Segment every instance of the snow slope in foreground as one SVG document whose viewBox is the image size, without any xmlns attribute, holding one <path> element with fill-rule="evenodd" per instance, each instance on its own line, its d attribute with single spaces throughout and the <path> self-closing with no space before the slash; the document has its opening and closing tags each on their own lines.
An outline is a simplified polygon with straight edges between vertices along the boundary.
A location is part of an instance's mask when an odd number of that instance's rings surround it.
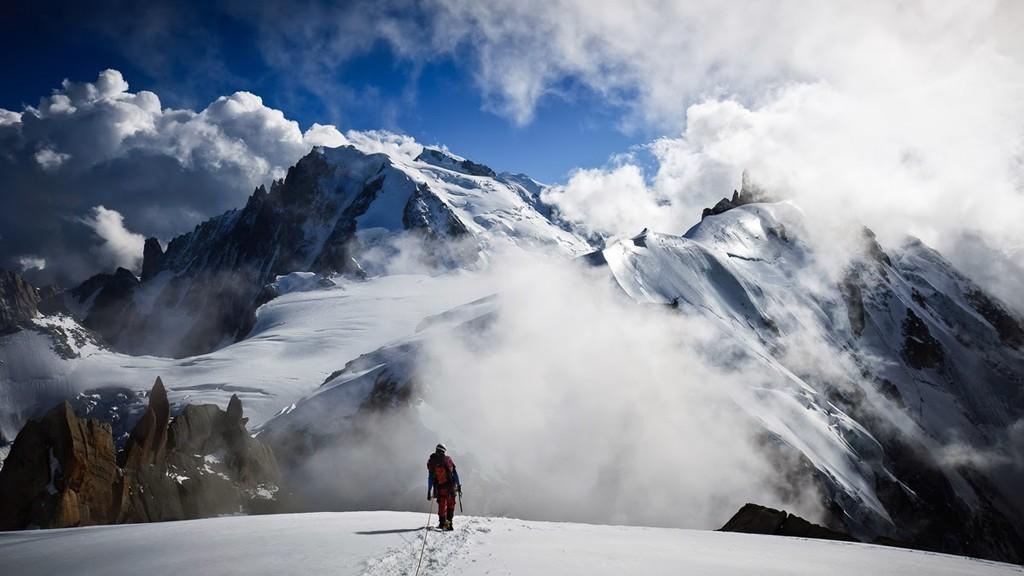
<svg viewBox="0 0 1024 576">
<path fill-rule="evenodd" d="M 455 533 L 428 532 L 421 574 L 702 574 L 723 576 L 744 575 L 973 575 L 1024 574 L 1021 567 L 961 557 L 868 545 L 707 531 L 534 522 L 510 519 L 460 517 Z M 0 533 L 0 573 L 27 576 L 38 574 L 116 575 L 145 573 L 149 576 L 178 576 L 184 573 L 258 575 L 360 574 L 387 575 L 414 574 L 422 542 L 425 514 L 396 512 L 352 512 L 220 518 L 181 522 Z"/>
</svg>

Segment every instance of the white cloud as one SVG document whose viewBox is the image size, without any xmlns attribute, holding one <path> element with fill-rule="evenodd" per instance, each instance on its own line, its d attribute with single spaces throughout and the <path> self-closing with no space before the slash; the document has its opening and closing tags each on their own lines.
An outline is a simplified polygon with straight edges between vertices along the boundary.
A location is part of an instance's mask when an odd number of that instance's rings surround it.
<svg viewBox="0 0 1024 576">
<path fill-rule="evenodd" d="M 627 164 L 609 170 L 585 169 L 574 171 L 566 185 L 553 187 L 544 191 L 543 201 L 556 205 L 562 218 L 591 231 L 607 236 L 622 236 L 639 233 L 645 227 L 661 228 L 669 224 L 662 221 L 665 214 L 657 190 L 647 186 L 642 170 L 637 165 Z"/>
<path fill-rule="evenodd" d="M 34 158 L 38 165 L 45 170 L 53 170 L 58 168 L 66 161 L 70 158 L 70 154 L 61 153 L 49 148 L 42 148 L 35 153 Z"/>
<path fill-rule="evenodd" d="M 342 133 L 333 125 L 322 125 L 318 123 L 314 123 L 303 135 L 304 142 L 309 145 L 316 146 L 337 147 L 348 144 L 348 141 Z"/>
<path fill-rule="evenodd" d="M 315 124 L 304 135 L 296 121 L 287 119 L 282 111 L 267 107 L 259 96 L 243 91 L 218 98 L 201 111 L 162 108 L 158 95 L 147 91 L 129 92 L 129 85 L 117 70 L 102 71 L 95 82 L 76 82 L 64 80 L 60 89 L 20 115 L 5 110 L 4 125 L 20 127 L 26 144 L 38 144 L 37 160 L 46 167 L 57 166 L 56 158 L 71 159 L 70 166 L 79 170 L 88 169 L 100 163 L 138 153 L 158 154 L 172 157 L 184 166 L 225 171 L 223 176 L 236 194 L 239 188 L 249 189 L 284 171 L 314 145 L 338 145 L 346 142 L 335 126 Z M 240 175 L 244 182 L 232 181 Z"/>
<path fill-rule="evenodd" d="M 738 187 L 741 171 L 748 170 L 764 187 L 799 201 L 820 240 L 834 242 L 862 222 L 890 243 L 909 232 L 950 255 L 964 268 L 978 268 L 977 263 L 958 258 L 957 239 L 969 234 L 983 239 L 1000 271 L 1024 268 L 1024 159 L 1024 41 L 1014 32 L 1024 20 L 1024 5 L 997 1 L 808 3 L 804 2 L 684 2 L 599 3 L 571 0 L 477 3 L 456 0 L 437 4 L 436 45 L 457 51 L 469 48 L 477 60 L 477 82 L 490 106 L 517 122 L 529 122 L 538 104 L 568 81 L 587 87 L 625 110 L 624 125 L 667 135 L 647 146 L 655 168 L 628 161 L 597 169 L 580 170 L 547 197 L 569 218 L 603 234 L 634 233 L 645 226 L 680 234 L 699 219 L 701 210 Z M 999 293 L 1024 308 L 1024 300 L 1007 288 Z M 999 276 L 994 270 L 972 270 L 979 279 Z M 1021 285 L 1019 277 L 1002 285 Z"/>
<path fill-rule="evenodd" d="M 21 123 L 21 113 L 16 112 L 0 108 L 0 126 L 15 125 Z"/>
<path fill-rule="evenodd" d="M 413 158 L 417 156 L 422 152 L 423 146 L 410 136 L 379 130 L 369 131 L 349 131 L 346 135 L 348 141 L 359 149 L 369 153 L 381 153 L 401 155 Z"/>
<path fill-rule="evenodd" d="M 133 270 L 137 270 L 141 263 L 142 255 L 145 239 L 142 235 L 130 231 L 125 228 L 122 215 L 115 210 L 108 209 L 101 205 L 93 207 L 90 216 L 81 217 L 80 221 L 91 229 L 103 241 L 97 249 L 103 259 L 111 265 L 123 267 Z"/>
<path fill-rule="evenodd" d="M 14 265 L 17 254 L 38 253 L 49 262 L 46 273 L 73 282 L 95 272 L 98 266 L 131 264 L 138 256 L 130 257 L 123 251 L 138 243 L 108 226 L 104 244 L 93 251 L 89 237 L 82 237 L 60 223 L 77 218 L 97 204 L 107 207 L 132 229 L 167 240 L 209 217 L 241 205 L 256 186 L 284 176 L 287 169 L 315 145 L 336 146 L 349 142 L 333 125 L 315 124 L 303 133 L 298 123 L 264 104 L 259 96 L 243 91 L 218 98 L 200 111 L 164 108 L 158 95 L 147 91 L 131 92 L 120 71 L 104 70 L 94 82 L 63 81 L 60 88 L 22 112 L 0 111 L 0 200 L 13 209 L 0 214 L 5 240 L 0 247 L 0 260 Z M 17 214 L 33 213 L 31 223 Z M 106 215 L 108 225 L 113 223 L 113 216 Z"/>
<path fill-rule="evenodd" d="M 18 263 L 21 271 L 34 270 L 44 270 L 46 267 L 46 260 L 40 257 L 31 255 L 25 255 L 17 258 Z"/>
</svg>

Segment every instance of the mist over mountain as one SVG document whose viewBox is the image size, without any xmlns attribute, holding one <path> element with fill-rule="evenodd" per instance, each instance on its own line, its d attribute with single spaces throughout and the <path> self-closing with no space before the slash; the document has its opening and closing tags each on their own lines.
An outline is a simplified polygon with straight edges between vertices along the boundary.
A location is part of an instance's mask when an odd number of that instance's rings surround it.
<svg viewBox="0 0 1024 576">
<path fill-rule="evenodd" d="M 350 146 L 314 149 L 268 189 L 258 188 L 245 205 L 201 224 L 163 247 L 154 239 L 146 241 L 140 276 L 126 269 L 94 277 L 70 291 L 43 293 L 12 275 L 8 336 L 3 336 L 4 436 L 10 442 L 23 422 L 56 400 L 71 399 L 88 414 L 139 412 L 130 390 L 144 391 L 151 375 L 165 379 L 172 407 L 203 400 L 221 404 L 235 394 L 245 402 L 255 431 L 277 453 L 293 510 L 414 508 L 419 499 L 417 479 L 394 471 L 413 465 L 423 444 L 438 437 L 461 447 L 468 483 L 481 491 L 473 512 L 541 519 L 703 528 L 718 526 L 747 500 L 783 507 L 867 541 L 892 541 L 922 548 L 1017 561 L 1020 547 L 1019 434 L 1024 366 L 1024 324 L 1019 315 L 915 237 L 887 248 L 865 227 L 841 244 L 826 244 L 796 202 L 779 199 L 744 174 L 741 189 L 704 211 L 701 222 L 681 236 L 646 230 L 595 249 L 544 200 L 548 189 L 527 177 L 502 174 L 442 149 Z M 529 483 L 534 470 L 507 464 L 529 459 L 553 478 L 524 502 L 508 487 Z"/>
<path fill-rule="evenodd" d="M 845 571 L 1012 571 L 1024 561 L 1024 164 L 1024 8 L 1010 1 L 778 3 L 405 0 L 193 5 L 156 1 L 143 6 L 37 7 L 17 1 L 0 27 L 11 80 L 0 91 L 0 530 L 193 520 L 199 535 L 229 525 L 239 529 L 207 566 L 296 574 L 321 568 L 285 555 L 257 570 L 245 546 L 273 550 L 267 535 L 285 527 L 298 532 L 282 542 L 316 542 L 328 530 L 348 530 L 331 553 L 341 573 L 451 573 L 460 561 L 477 571 L 554 572 L 566 567 L 540 551 L 559 546 L 587 574 L 599 557 L 615 568 L 719 565 L 711 574 L 801 572 L 828 555 L 849 559 Z M 168 530 L 146 527 L 45 532 L 37 540 L 8 533 L 0 570 L 60 572 L 119 545 L 125 553 L 99 566 L 174 565 Z M 438 441 L 448 446 L 464 486 L 453 534 L 403 525 L 424 508 L 423 458 Z M 530 533 L 544 534 L 535 565 L 498 558 L 537 541 Z M 807 555 L 789 565 L 762 556 L 798 547 Z M 178 538 L 192 552 L 210 554 L 210 544 Z M 274 518 L 207 519 L 236 512 Z M 82 545 L 67 554 L 57 540 Z"/>
</svg>

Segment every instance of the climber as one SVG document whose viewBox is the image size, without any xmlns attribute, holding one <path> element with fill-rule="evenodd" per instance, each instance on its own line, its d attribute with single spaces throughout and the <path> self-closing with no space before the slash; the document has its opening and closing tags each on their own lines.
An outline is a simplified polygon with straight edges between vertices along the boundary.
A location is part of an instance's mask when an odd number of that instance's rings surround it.
<svg viewBox="0 0 1024 576">
<path fill-rule="evenodd" d="M 428 473 L 428 490 L 427 499 L 431 500 L 433 496 L 436 496 L 438 506 L 439 528 L 446 531 L 453 530 L 452 522 L 455 512 L 456 494 L 461 496 L 462 488 L 456 467 L 451 457 L 446 455 L 446 447 L 442 444 L 438 444 L 434 452 L 428 459 L 427 465 Z"/>
</svg>

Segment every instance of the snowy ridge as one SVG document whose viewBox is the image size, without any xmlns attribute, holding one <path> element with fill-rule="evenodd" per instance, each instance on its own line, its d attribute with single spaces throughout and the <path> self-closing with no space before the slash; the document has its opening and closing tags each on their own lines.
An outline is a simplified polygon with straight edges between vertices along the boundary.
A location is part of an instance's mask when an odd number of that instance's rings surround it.
<svg viewBox="0 0 1024 576">
<path fill-rule="evenodd" d="M 877 531 L 893 520 L 886 506 L 913 507 L 920 497 L 900 478 L 915 474 L 912 466 L 886 455 L 891 450 L 904 454 L 907 441 L 939 454 L 944 443 L 967 439 L 976 445 L 994 444 L 1024 410 L 1021 376 L 1024 372 L 1024 352 L 1019 343 L 1019 322 L 932 250 L 913 238 L 888 256 L 866 232 L 864 258 L 854 263 L 843 279 L 831 282 L 804 237 L 802 214 L 794 205 L 785 203 L 750 204 L 708 217 L 681 237 L 648 232 L 608 247 L 589 260 L 605 265 L 623 291 L 639 303 L 670 304 L 718 322 L 730 339 L 741 343 L 750 358 L 775 375 L 734 399 L 769 430 L 808 458 L 824 476 L 832 498 L 856 518 L 859 501 L 878 516 L 874 519 L 861 517 L 849 528 Z M 979 503 L 977 483 L 948 468 L 948 480 L 963 506 L 986 514 L 992 505 Z M 886 504 L 879 500 L 878 488 L 891 484 Z M 803 351 L 809 343 L 824 343 L 824 350 Z M 1000 496 L 989 491 L 988 498 L 1000 503 Z"/>
<path fill-rule="evenodd" d="M 97 527 L 0 534 L 0 572 L 28 576 L 66 573 L 116 575 L 136 574 L 142 565 L 151 576 L 177 576 L 185 563 L 212 574 L 293 575 L 319 574 L 392 576 L 413 574 L 426 537 L 422 575 L 543 574 L 579 575 L 635 573 L 640 574 L 705 574 L 711 576 L 821 575 L 852 576 L 875 573 L 896 576 L 997 576 L 1023 574 L 1021 567 L 955 556 L 860 544 L 770 536 L 688 530 L 523 521 L 505 518 L 457 517 L 455 533 L 424 532 L 425 513 L 401 512 L 351 512 L 221 518 L 123 527 Z"/>
<path fill-rule="evenodd" d="M 0 337 L 0 434 L 12 441 L 25 420 L 57 402 L 83 394 L 114 395 L 124 389 L 145 392 L 158 375 L 164 379 L 171 403 L 213 403 L 225 408 L 233 393 L 242 398 L 251 426 L 257 426 L 303 396 L 312 392 L 338 367 L 393 340 L 411 335 L 422 319 L 485 296 L 488 288 L 478 283 L 463 282 L 457 273 L 439 276 L 395 275 L 362 282 L 336 278 L 334 287 L 288 293 L 265 304 L 257 312 L 255 326 L 247 339 L 208 354 L 182 359 L 126 355 L 85 342 L 76 357 L 60 355 L 47 334 L 26 330 Z M 70 317 L 40 317 L 38 322 L 76 325 Z"/>
<path fill-rule="evenodd" d="M 335 148 L 316 147 L 268 190 L 260 186 L 241 209 L 229 211 L 170 241 L 164 252 L 154 238 L 147 243 L 141 281 L 125 269 L 112 277 L 96 276 L 82 285 L 66 303 L 77 319 L 104 336 L 116 349 L 134 354 L 153 354 L 182 357 L 208 352 L 243 338 L 251 330 L 254 309 L 265 301 L 262 290 L 281 276 L 300 271 L 357 277 L 388 273 L 392 262 L 414 263 L 421 269 L 445 269 L 485 267 L 495 252 L 509 249 L 543 250 L 573 257 L 591 250 L 587 242 L 561 226 L 540 199 L 541 185 L 523 176 L 497 175 L 491 169 L 435 149 L 426 149 L 416 157 L 392 149 L 386 152 L 346 146 Z M 101 314 L 93 313 L 103 301 Z"/>
<path fill-rule="evenodd" d="M 914 241 L 888 256 L 869 240 L 864 261 L 855 263 L 844 280 L 825 283 L 814 252 L 803 240 L 802 213 L 789 203 L 748 205 L 709 217 L 682 237 L 648 232 L 614 244 L 587 259 L 606 267 L 626 295 L 638 302 L 706 317 L 719 326 L 722 367 L 750 375 L 746 386 L 730 390 L 733 402 L 775 439 L 794 450 L 812 466 L 827 499 L 841 511 L 840 521 L 856 536 L 870 540 L 877 537 L 916 538 L 906 527 L 923 517 L 943 530 L 968 529 L 971 522 L 1000 526 L 1013 538 L 1004 515 L 1009 508 L 998 492 L 976 482 L 975 472 L 936 467 L 932 459 L 947 438 L 995 436 L 1021 408 L 1013 396 L 1013 374 L 1022 374 L 1019 348 L 1001 346 L 996 330 L 962 296 L 977 289 L 933 253 Z M 360 436 L 360 416 L 381 402 L 412 397 L 414 424 L 444 438 L 448 424 L 444 406 L 428 405 L 415 390 L 415 369 L 424 338 L 433 330 L 468 330 L 478 338 L 484 337 L 497 302 L 487 298 L 424 321 L 416 335 L 387 345 L 346 365 L 314 393 L 265 425 L 264 434 L 297 464 L 317 453 L 318 446 Z M 915 308 L 949 355 L 940 367 L 915 369 L 904 348 L 918 338 L 904 331 L 905 319 Z M 992 378 L 978 382 L 966 377 L 964 370 L 986 370 Z M 483 470 L 481 474 L 500 485 L 501 471 Z M 951 506 L 947 516 L 933 515 L 937 505 Z M 923 297 L 928 276 L 937 287 Z M 954 326 L 959 338 L 942 336 Z"/>
</svg>

